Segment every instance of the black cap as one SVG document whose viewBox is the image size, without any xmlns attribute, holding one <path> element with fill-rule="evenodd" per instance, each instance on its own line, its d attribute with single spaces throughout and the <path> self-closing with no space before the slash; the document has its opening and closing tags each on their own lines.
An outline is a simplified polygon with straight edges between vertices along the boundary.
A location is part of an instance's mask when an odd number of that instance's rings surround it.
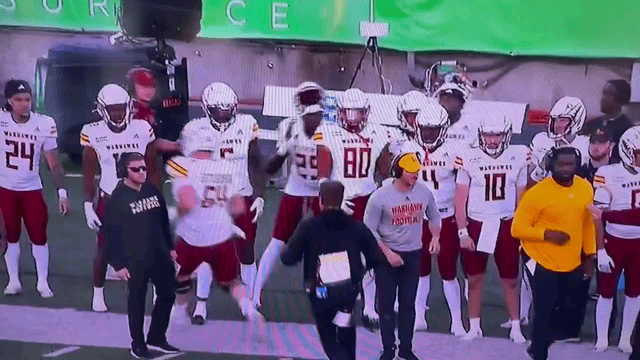
<svg viewBox="0 0 640 360">
<path fill-rule="evenodd" d="M 589 140 L 592 143 L 598 143 L 613 142 L 613 136 L 610 129 L 606 127 L 597 127 L 591 134 Z"/>
<path fill-rule="evenodd" d="M 17 80 L 13 79 L 8 81 L 5 85 L 4 94 L 6 99 L 9 99 L 15 95 L 21 93 L 25 93 L 32 94 L 31 88 L 28 82 L 23 80 Z"/>
</svg>

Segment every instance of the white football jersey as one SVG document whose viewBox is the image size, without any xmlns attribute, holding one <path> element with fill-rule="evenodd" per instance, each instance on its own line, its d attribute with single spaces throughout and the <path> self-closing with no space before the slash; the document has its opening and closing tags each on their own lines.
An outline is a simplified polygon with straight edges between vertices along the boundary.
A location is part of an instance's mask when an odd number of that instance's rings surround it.
<svg viewBox="0 0 640 360">
<path fill-rule="evenodd" d="M 576 136 L 570 144 L 567 144 L 562 141 L 559 142 L 550 138 L 546 132 L 542 132 L 537 134 L 536 134 L 532 140 L 530 147 L 532 158 L 532 164 L 537 165 L 530 176 L 534 181 L 538 182 L 550 175 L 541 164 L 546 154 L 553 148 L 557 147 L 572 146 L 580 151 L 582 164 L 588 163 L 589 157 L 589 137 L 581 135 Z"/>
<path fill-rule="evenodd" d="M 14 121 L 10 112 L 0 111 L 0 145 L 4 149 L 2 163 L 0 167 L 0 187 L 11 190 L 20 191 L 42 190 L 42 182 L 39 173 L 41 154 L 57 148 L 57 128 L 54 120 L 50 117 L 32 112 L 27 123 L 19 124 Z"/>
<path fill-rule="evenodd" d="M 393 157 L 394 157 L 400 154 L 404 151 L 403 149 L 406 142 L 412 142 L 413 138 L 405 131 L 404 131 L 399 128 L 395 127 L 387 127 L 387 132 L 388 130 L 390 140 L 389 147 L 389 151 Z"/>
<path fill-rule="evenodd" d="M 194 188 L 197 201 L 196 207 L 186 214 L 178 218 L 175 233 L 190 245 L 203 247 L 216 245 L 229 239 L 233 233 L 233 219 L 228 210 L 229 199 L 240 191 L 238 179 L 234 176 L 233 165 L 230 160 L 205 160 L 176 156 L 167 161 L 166 170 L 172 180 L 172 192 L 177 203 L 179 190 L 186 185 Z"/>
<path fill-rule="evenodd" d="M 446 142 L 430 153 L 427 153 L 421 145 L 414 141 L 405 141 L 399 153 L 406 153 L 411 152 L 416 153 L 423 165 L 423 169 L 419 177 L 419 181 L 423 181 L 433 194 L 441 217 L 446 218 L 454 215 L 454 198 L 456 183 L 456 175 L 455 156 L 448 147 Z"/>
<path fill-rule="evenodd" d="M 286 185 L 283 193 L 294 196 L 318 196 L 319 191 L 317 167 L 317 147 L 312 137 L 308 137 L 305 132 L 302 120 L 297 118 L 287 118 L 279 123 L 278 130 L 277 150 L 280 155 L 288 154 L 291 160 L 290 169 Z"/>
<path fill-rule="evenodd" d="M 472 148 L 457 156 L 455 161 L 458 168 L 457 184 L 470 184 L 467 206 L 468 216 L 473 219 L 479 221 L 486 219 L 507 218 L 513 216 L 516 206 L 517 188 L 527 186 L 527 166 L 530 161 L 529 149 L 523 145 L 509 145 L 498 158 L 493 158 L 478 148 Z"/>
<path fill-rule="evenodd" d="M 470 116 L 463 110 L 461 117 L 458 121 L 450 125 L 446 134 L 446 142 L 448 142 L 451 149 L 457 152 L 461 152 L 470 147 L 477 147 L 478 139 L 478 126 L 476 119 Z"/>
<path fill-rule="evenodd" d="M 214 160 L 219 158 L 229 160 L 235 174 L 238 179 L 242 191 L 240 195 L 245 196 L 251 196 L 253 193 L 253 188 L 251 184 L 248 169 L 249 143 L 258 138 L 258 132 L 259 128 L 256 120 L 253 116 L 246 114 L 237 114 L 235 119 L 231 125 L 222 132 L 212 126 L 211 121 L 208 117 L 201 118 L 193 120 L 186 124 L 184 128 L 193 127 L 202 131 L 211 131 L 219 141 L 218 149 L 214 150 Z"/>
<path fill-rule="evenodd" d="M 119 180 L 116 174 L 116 164 L 121 154 L 127 152 L 136 152 L 143 155 L 146 153 L 147 145 L 155 139 L 154 132 L 152 128 L 147 121 L 141 120 L 131 120 L 130 122 L 122 132 L 117 133 L 111 130 L 105 121 L 99 121 L 83 125 L 80 135 L 80 142 L 82 146 L 87 146 L 93 148 L 97 154 L 101 172 L 100 177 L 99 186 L 100 190 L 109 195 L 110 195 L 117 185 Z"/>
<path fill-rule="evenodd" d="M 337 125 L 324 124 L 317 128 L 315 136 L 316 144 L 326 146 L 331 152 L 333 163 L 331 178 L 340 181 L 345 187 L 344 198 L 351 198 L 369 195 L 378 188 L 374 180 L 376 162 L 386 145 L 390 143 L 390 135 L 388 130 L 379 124 L 369 122 L 361 132 L 356 134 L 348 131 Z"/>
<path fill-rule="evenodd" d="M 610 210 L 626 210 L 640 207 L 640 174 L 633 174 L 620 163 L 599 167 L 594 177 L 593 184 L 595 188 L 594 202 L 608 205 Z M 627 239 L 640 239 L 640 226 L 624 225 L 620 224 L 606 223 L 605 227 L 606 232 L 616 237 Z"/>
</svg>

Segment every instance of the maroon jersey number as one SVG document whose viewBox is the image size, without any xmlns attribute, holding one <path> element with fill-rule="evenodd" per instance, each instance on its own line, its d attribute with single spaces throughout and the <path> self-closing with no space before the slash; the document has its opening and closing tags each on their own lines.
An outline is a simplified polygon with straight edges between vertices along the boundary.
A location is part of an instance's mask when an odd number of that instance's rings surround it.
<svg viewBox="0 0 640 360">
<path fill-rule="evenodd" d="M 221 186 L 206 186 L 202 199 L 201 203 L 201 207 L 208 208 L 217 205 L 223 206 L 221 205 L 225 204 L 228 200 L 227 195 L 227 188 L 226 184 Z"/>
<path fill-rule="evenodd" d="M 631 207 L 634 208 L 640 208 L 640 189 L 635 189 L 631 191 Z"/>
<path fill-rule="evenodd" d="M 222 159 L 224 159 L 226 158 L 226 154 L 233 154 L 233 148 L 221 148 L 220 151 L 220 155 Z"/>
<path fill-rule="evenodd" d="M 296 160 L 296 165 L 298 169 L 298 174 L 305 179 L 310 180 L 317 180 L 317 170 L 318 166 L 317 161 L 317 155 L 310 155 L 297 153 L 295 154 Z"/>
<path fill-rule="evenodd" d="M 368 177 L 371 164 L 371 148 L 344 148 L 344 178 L 366 178 Z"/>
<path fill-rule="evenodd" d="M 29 171 L 32 171 L 34 166 L 34 161 L 35 143 L 25 143 L 6 139 L 6 145 L 13 146 L 13 150 L 10 152 L 6 152 L 6 168 L 17 170 L 19 166 L 11 164 L 11 157 L 29 159 Z M 27 147 L 30 149 L 27 152 Z"/>
<path fill-rule="evenodd" d="M 492 201 L 505 200 L 506 173 L 494 173 L 492 174 L 485 174 L 485 201 Z"/>
<path fill-rule="evenodd" d="M 422 171 L 423 179 L 426 182 L 432 182 L 434 190 L 438 190 L 439 188 L 439 184 L 436 177 L 436 170 L 434 169 L 426 169 Z"/>
</svg>

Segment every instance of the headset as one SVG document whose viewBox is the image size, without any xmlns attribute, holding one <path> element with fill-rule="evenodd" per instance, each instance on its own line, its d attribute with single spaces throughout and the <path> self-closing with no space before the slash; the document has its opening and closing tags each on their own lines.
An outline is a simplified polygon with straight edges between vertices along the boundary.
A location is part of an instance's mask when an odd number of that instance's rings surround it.
<svg viewBox="0 0 640 360">
<path fill-rule="evenodd" d="M 564 152 L 560 152 L 560 149 L 568 148 L 572 149 L 575 156 L 576 162 L 576 171 L 581 165 L 582 157 L 581 153 L 577 148 L 568 146 L 566 147 L 552 148 L 547 154 L 548 159 L 545 170 L 550 173 L 553 172 L 554 166 L 555 168 L 555 163 L 557 159 L 560 154 L 565 153 L 566 149 L 562 151 Z"/>
<path fill-rule="evenodd" d="M 400 178 L 402 175 L 403 168 L 400 168 L 399 163 L 404 156 L 407 156 L 413 154 L 411 153 L 401 153 L 403 154 L 396 155 L 393 159 L 392 164 L 391 162 L 390 176 L 394 178 Z"/>
<path fill-rule="evenodd" d="M 123 179 L 127 177 L 127 167 L 131 156 L 136 155 L 143 156 L 142 154 L 133 152 L 126 152 L 121 154 L 116 164 L 116 175 L 118 179 Z"/>
</svg>

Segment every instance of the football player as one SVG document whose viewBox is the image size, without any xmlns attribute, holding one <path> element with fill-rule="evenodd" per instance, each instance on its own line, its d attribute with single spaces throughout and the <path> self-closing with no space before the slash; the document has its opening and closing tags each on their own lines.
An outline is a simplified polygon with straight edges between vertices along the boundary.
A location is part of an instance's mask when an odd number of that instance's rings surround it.
<svg viewBox="0 0 640 360">
<path fill-rule="evenodd" d="M 139 120 L 132 120 L 133 103 L 126 90 L 115 84 L 107 84 L 99 91 L 96 101 L 96 111 L 100 116 L 102 120 L 84 125 L 80 133 L 80 142 L 83 147 L 83 171 L 84 211 L 88 227 L 97 232 L 97 244 L 93 267 L 93 292 L 92 307 L 93 311 L 103 312 L 108 310 L 104 298 L 104 287 L 107 270 L 106 247 L 104 235 L 101 229 L 101 222 L 104 218 L 107 200 L 119 181 L 116 175 L 116 163 L 121 153 L 128 152 L 136 152 L 145 153 L 147 164 L 153 165 L 152 157 L 157 153 L 152 145 L 155 138 L 153 130 L 147 121 Z M 157 172 L 154 166 L 148 166 L 149 177 L 153 178 Z M 99 170 L 100 176 L 99 183 L 96 190 L 95 178 Z"/>
<path fill-rule="evenodd" d="M 457 81 L 455 74 L 449 78 L 435 91 L 434 95 L 440 104 L 447 110 L 450 121 L 450 126 L 447 132 L 447 139 L 460 142 L 456 147 L 459 147 L 458 152 L 467 147 L 476 145 L 477 138 L 476 133 L 478 125 L 472 118 L 465 116 L 464 107 L 471 97 L 470 89 Z M 456 143 L 450 142 L 453 146 Z"/>
<path fill-rule="evenodd" d="M 427 185 L 434 195 L 442 218 L 442 226 L 440 236 L 440 252 L 438 256 L 438 266 L 443 282 L 443 288 L 452 319 L 450 332 L 458 337 L 466 334 L 462 321 L 461 310 L 460 287 L 456 277 L 456 268 L 460 247 L 454 213 L 454 198 L 456 182 L 455 156 L 445 140 L 449 123 L 448 114 L 442 106 L 434 103 L 429 103 L 423 107 L 417 115 L 413 131 L 416 135 L 415 140 L 405 142 L 402 148 L 402 152 L 415 152 L 424 164 L 419 179 Z M 432 238 L 426 223 L 423 232 L 423 254 L 421 264 L 421 274 L 416 301 L 416 330 L 426 330 L 427 326 L 424 320 L 425 308 L 430 287 L 431 255 L 426 251 Z"/>
<path fill-rule="evenodd" d="M 52 118 L 31 111 L 32 101 L 31 89 L 28 83 L 22 80 L 10 80 L 6 83 L 4 91 L 6 103 L 0 114 L 0 143 L 4 150 L 5 159 L 0 166 L 0 208 L 7 235 L 7 248 L 5 258 L 9 280 L 4 292 L 5 296 L 21 293 L 21 283 L 19 277 L 19 267 L 20 247 L 18 242 L 23 220 L 32 244 L 32 254 L 35 260 L 37 275 L 37 289 L 43 298 L 51 298 L 53 294 L 48 283 L 49 248 L 47 242 L 47 231 L 48 213 L 46 204 L 42 195 L 42 181 L 39 173 L 41 156 L 43 153 L 52 174 L 52 182 L 58 190 L 58 207 L 61 214 L 66 215 L 70 209 L 64 182 L 64 173 L 58 158 L 57 141 L 57 126 Z"/>
<path fill-rule="evenodd" d="M 426 94 L 416 90 L 412 90 L 401 96 L 397 106 L 397 114 L 399 126 L 392 126 L 398 131 L 390 131 L 391 142 L 390 145 L 389 150 L 393 156 L 400 154 L 402 145 L 403 142 L 415 139 L 415 124 L 416 118 L 420 109 L 427 105 L 429 101 Z"/>
<path fill-rule="evenodd" d="M 292 159 L 288 177 L 279 206 L 272 238 L 261 257 L 253 292 L 253 302 L 256 307 L 261 306 L 261 293 L 266 280 L 270 274 L 275 263 L 279 261 L 280 254 L 299 223 L 307 214 L 312 213 L 316 215 L 320 212 L 318 196 L 319 189 L 318 176 L 317 150 L 314 140 L 314 134 L 322 121 L 325 94 L 323 88 L 313 82 L 304 82 L 297 87 L 294 97 L 297 115 L 280 122 L 278 126 L 277 154 L 266 165 L 266 173 L 271 176 L 275 174 L 288 158 Z"/>
<path fill-rule="evenodd" d="M 532 161 L 529 171 L 530 172 L 529 187 L 538 182 L 549 175 L 545 167 L 546 160 L 545 156 L 552 148 L 564 146 L 570 146 L 574 147 L 580 151 L 582 155 L 582 164 L 586 163 L 589 158 L 589 137 L 582 135 L 577 135 L 584 124 L 586 117 L 586 107 L 579 98 L 566 96 L 560 99 L 556 102 L 550 111 L 550 118 L 546 132 L 537 133 L 532 140 L 530 147 L 532 155 Z"/>
<path fill-rule="evenodd" d="M 184 154 L 188 157 L 180 156 L 174 157 L 167 162 L 166 169 L 172 180 L 172 190 L 177 206 L 179 216 L 177 220 L 175 250 L 177 254 L 176 262 L 178 266 L 177 275 L 178 287 L 174 319 L 180 321 L 186 317 L 187 295 L 191 287 L 191 275 L 201 264 L 206 263 L 213 271 L 218 285 L 235 299 L 245 317 L 259 325 L 265 325 L 264 317 L 253 307 L 247 286 L 240 279 L 240 259 L 237 253 L 238 237 L 244 238 L 244 234 L 234 223 L 233 217 L 241 214 L 247 211 L 242 179 L 237 176 L 236 164 L 231 160 L 218 158 L 219 142 L 218 134 L 192 126 L 182 131 L 181 138 Z"/>
<path fill-rule="evenodd" d="M 631 337 L 640 306 L 640 267 L 638 263 L 640 259 L 640 226 L 626 225 L 609 222 L 596 221 L 598 245 L 597 253 L 599 274 L 598 287 L 599 296 L 596 307 L 596 351 L 605 351 L 609 345 L 608 332 L 614 294 L 617 290 L 619 276 L 624 270 L 625 278 L 625 303 L 623 313 L 619 349 L 627 354 L 632 352 Z M 619 152 L 622 162 L 615 164 L 602 166 L 597 171 L 593 182 L 595 189 L 594 202 L 596 206 L 611 210 L 628 210 L 640 207 L 640 126 L 629 128 L 622 136 L 619 145 Z"/>
<path fill-rule="evenodd" d="M 258 219 L 264 210 L 264 182 L 262 173 L 261 157 L 258 144 L 258 123 L 252 115 L 237 113 L 238 99 L 236 93 L 226 83 L 216 82 L 207 86 L 202 93 L 202 106 L 206 116 L 189 122 L 182 131 L 199 131 L 211 134 L 216 140 L 217 147 L 214 151 L 214 159 L 224 159 L 232 168 L 234 175 L 240 183 L 239 193 L 243 198 L 248 211 L 234 216 L 234 222 L 246 235 L 246 239 L 238 243 L 238 252 L 241 262 L 241 276 L 244 283 L 248 285 L 250 299 L 257 270 L 255 263 L 254 250 Z M 209 267 L 204 266 L 198 269 L 198 278 L 196 291 L 198 299 L 194 312 L 193 320 L 195 324 L 203 324 L 206 317 L 206 302 L 210 292 L 212 277 Z"/>
<path fill-rule="evenodd" d="M 318 149 L 318 175 L 321 181 L 331 178 L 340 181 L 345 187 L 345 191 L 342 209 L 357 221 L 362 221 L 367 201 L 372 192 L 378 187 L 374 178 L 377 173 L 382 179 L 388 177 L 391 159 L 389 148 L 391 133 L 384 128 L 380 124 L 369 122 L 370 106 L 368 97 L 359 89 L 353 88 L 345 91 L 338 100 L 338 126 L 324 124 L 318 128 L 315 138 Z M 379 319 L 374 307 L 375 289 L 375 283 L 370 273 L 364 280 L 364 289 L 365 305 L 363 312 L 365 318 L 375 324 Z"/>
<path fill-rule="evenodd" d="M 512 132 L 512 124 L 507 118 L 484 118 L 478 129 L 478 148 L 469 149 L 456 159 L 458 170 L 456 181 L 455 202 L 455 215 L 464 267 L 469 283 L 468 304 L 469 308 L 470 330 L 462 339 L 469 340 L 482 336 L 480 321 L 482 290 L 488 257 L 493 253 L 505 293 L 505 300 L 511 323 L 510 337 L 514 342 L 522 343 L 526 341 L 521 332 L 518 301 L 519 241 L 511 236 L 511 222 L 518 201 L 526 189 L 527 171 L 530 155 L 528 147 L 519 145 L 509 145 Z"/>
</svg>

